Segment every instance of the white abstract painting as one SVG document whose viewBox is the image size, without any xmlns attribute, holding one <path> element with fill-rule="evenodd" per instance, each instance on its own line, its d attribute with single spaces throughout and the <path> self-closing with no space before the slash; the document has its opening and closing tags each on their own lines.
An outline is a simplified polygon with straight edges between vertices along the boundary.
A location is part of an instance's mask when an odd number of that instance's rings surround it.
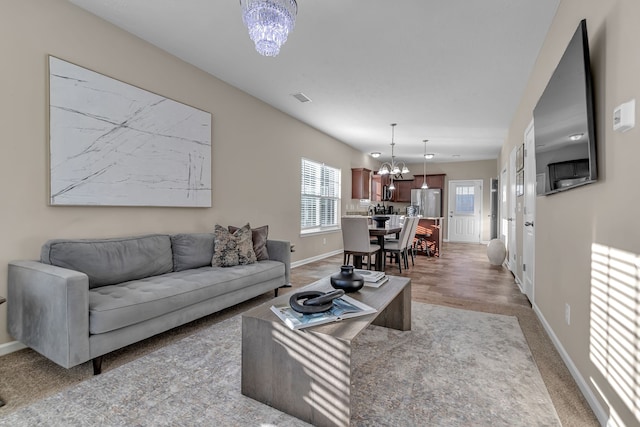
<svg viewBox="0 0 640 427">
<path fill-rule="evenodd" d="M 50 163 L 51 191 L 50 200 L 52 205 L 158 206 L 211 207 L 211 114 L 50 56 L 49 61 L 50 91 Z"/>
</svg>

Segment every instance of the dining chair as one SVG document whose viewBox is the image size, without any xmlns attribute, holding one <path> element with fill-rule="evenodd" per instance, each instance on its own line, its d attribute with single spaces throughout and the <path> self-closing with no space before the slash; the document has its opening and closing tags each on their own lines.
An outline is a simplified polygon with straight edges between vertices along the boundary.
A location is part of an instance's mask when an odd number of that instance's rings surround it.
<svg viewBox="0 0 640 427">
<path fill-rule="evenodd" d="M 415 243 L 416 234 L 419 223 L 419 217 L 412 217 L 413 222 L 411 230 L 409 234 L 408 245 L 407 250 L 410 252 L 412 261 L 412 265 L 415 266 L 415 262 L 414 259 L 416 254 L 415 253 Z"/>
<path fill-rule="evenodd" d="M 396 258 L 400 273 L 402 273 L 402 264 L 404 264 L 406 269 L 408 268 L 407 255 L 407 249 L 410 233 L 412 228 L 413 220 L 411 217 L 407 217 L 404 222 L 398 239 L 396 240 L 385 241 L 384 253 L 385 259 L 385 267 L 386 265 L 386 254 L 388 253 Z"/>
<path fill-rule="evenodd" d="M 420 225 L 419 222 L 420 222 L 418 217 L 418 225 L 416 229 L 416 239 L 417 239 L 416 243 L 417 249 L 423 253 L 428 256 L 433 256 L 429 243 L 429 238 L 433 235 L 429 227 L 425 225 Z"/>
<path fill-rule="evenodd" d="M 343 261 L 344 265 L 348 265 L 351 256 L 366 256 L 368 261 L 368 269 L 371 270 L 371 259 L 372 255 L 380 256 L 380 246 L 377 244 L 372 244 L 370 240 L 368 224 L 368 220 L 366 217 L 350 216 L 346 216 L 341 219 L 344 252 Z"/>
</svg>

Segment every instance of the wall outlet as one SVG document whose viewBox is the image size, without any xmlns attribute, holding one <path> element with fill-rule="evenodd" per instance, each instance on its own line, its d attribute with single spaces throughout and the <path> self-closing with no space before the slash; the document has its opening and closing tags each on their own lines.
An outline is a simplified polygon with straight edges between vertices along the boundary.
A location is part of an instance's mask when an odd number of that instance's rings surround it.
<svg viewBox="0 0 640 427">
<path fill-rule="evenodd" d="M 567 303 L 565 303 L 565 320 L 567 325 L 570 325 L 570 305 Z"/>
<path fill-rule="evenodd" d="M 326 238 L 323 238 L 323 245 L 326 245 Z"/>
</svg>

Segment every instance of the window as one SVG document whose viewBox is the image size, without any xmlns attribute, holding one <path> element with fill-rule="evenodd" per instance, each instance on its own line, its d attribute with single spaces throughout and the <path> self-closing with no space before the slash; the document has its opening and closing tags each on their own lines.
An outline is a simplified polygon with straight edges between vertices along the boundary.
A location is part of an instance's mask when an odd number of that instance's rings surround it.
<svg viewBox="0 0 640 427">
<path fill-rule="evenodd" d="M 456 214 L 461 215 L 468 214 L 473 215 L 475 210 L 474 201 L 475 201 L 474 197 L 475 189 L 474 185 L 457 185 L 456 188 L 456 203 L 455 210 Z"/>
<path fill-rule="evenodd" d="M 338 229 L 340 216 L 341 170 L 303 158 L 301 164 L 301 234 L 324 231 L 330 229 Z"/>
</svg>

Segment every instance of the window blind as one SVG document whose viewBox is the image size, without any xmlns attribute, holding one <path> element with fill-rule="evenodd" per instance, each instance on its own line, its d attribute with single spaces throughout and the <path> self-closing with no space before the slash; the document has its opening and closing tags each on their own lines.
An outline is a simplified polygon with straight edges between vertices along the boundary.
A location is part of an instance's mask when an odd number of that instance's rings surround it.
<svg viewBox="0 0 640 427">
<path fill-rule="evenodd" d="M 341 170 L 310 160 L 303 158 L 301 162 L 301 232 L 309 232 L 320 231 L 330 228 L 337 228 L 339 225 L 339 214 L 341 187 Z"/>
</svg>

